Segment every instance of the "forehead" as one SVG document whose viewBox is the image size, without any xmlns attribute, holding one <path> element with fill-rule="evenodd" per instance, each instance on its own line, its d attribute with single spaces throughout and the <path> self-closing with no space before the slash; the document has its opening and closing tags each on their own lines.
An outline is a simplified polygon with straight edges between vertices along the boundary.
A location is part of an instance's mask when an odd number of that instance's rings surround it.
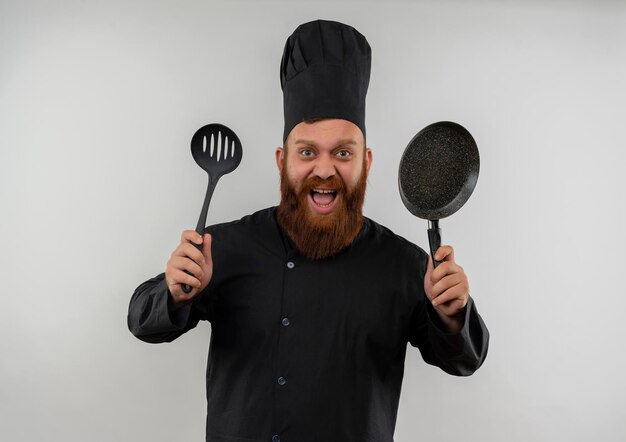
<svg viewBox="0 0 626 442">
<path fill-rule="evenodd" d="M 320 148 L 327 147 L 332 148 L 343 143 L 350 144 L 356 146 L 364 146 L 364 138 L 360 129 L 353 123 L 346 120 L 336 119 L 325 119 L 313 122 L 302 122 L 295 126 L 287 138 L 287 145 L 308 144 L 313 144 Z"/>
</svg>

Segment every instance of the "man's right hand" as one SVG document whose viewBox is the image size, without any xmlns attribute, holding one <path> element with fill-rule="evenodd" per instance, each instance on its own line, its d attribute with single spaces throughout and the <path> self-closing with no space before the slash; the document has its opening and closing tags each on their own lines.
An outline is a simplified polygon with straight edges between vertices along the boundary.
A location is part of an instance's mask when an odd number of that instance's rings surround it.
<svg viewBox="0 0 626 442">
<path fill-rule="evenodd" d="M 181 243 L 172 253 L 166 267 L 165 276 L 166 282 L 171 295 L 169 304 L 172 309 L 175 309 L 183 303 L 192 299 L 198 295 L 207 286 L 211 279 L 213 270 L 213 266 L 211 252 L 211 247 L 212 237 L 208 234 L 202 236 L 193 230 L 184 230 L 181 236 Z M 182 289 L 182 284 L 188 284 L 192 289 L 190 293 L 184 293 Z M 194 244 L 202 245 L 202 251 L 197 249 Z"/>
</svg>

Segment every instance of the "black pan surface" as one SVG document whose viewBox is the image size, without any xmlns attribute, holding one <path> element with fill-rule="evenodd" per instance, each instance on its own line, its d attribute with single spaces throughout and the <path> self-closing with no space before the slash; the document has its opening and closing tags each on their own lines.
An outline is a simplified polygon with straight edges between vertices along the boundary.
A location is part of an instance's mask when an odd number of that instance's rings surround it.
<svg viewBox="0 0 626 442">
<path fill-rule="evenodd" d="M 432 124 L 421 130 L 410 142 L 405 150 L 400 163 L 399 174 L 399 187 L 402 201 L 412 214 L 422 219 L 437 220 L 450 216 L 463 206 L 473 192 L 478 178 L 480 162 L 478 148 L 471 134 L 459 124 L 447 121 Z"/>
</svg>

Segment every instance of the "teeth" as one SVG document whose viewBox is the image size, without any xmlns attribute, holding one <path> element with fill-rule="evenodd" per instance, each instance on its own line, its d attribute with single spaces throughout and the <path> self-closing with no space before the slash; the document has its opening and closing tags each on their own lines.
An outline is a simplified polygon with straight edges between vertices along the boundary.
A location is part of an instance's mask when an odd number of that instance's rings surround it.
<svg viewBox="0 0 626 442">
<path fill-rule="evenodd" d="M 314 189 L 313 191 L 317 193 L 328 194 L 328 193 L 332 193 L 336 192 L 334 190 L 322 189 Z"/>
</svg>

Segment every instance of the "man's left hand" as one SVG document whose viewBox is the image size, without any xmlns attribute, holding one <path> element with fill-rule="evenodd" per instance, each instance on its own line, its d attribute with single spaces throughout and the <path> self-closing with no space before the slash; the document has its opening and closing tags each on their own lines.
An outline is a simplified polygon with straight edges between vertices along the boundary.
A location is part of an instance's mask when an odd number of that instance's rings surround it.
<svg viewBox="0 0 626 442">
<path fill-rule="evenodd" d="M 463 326 L 463 316 L 469 297 L 469 283 L 462 267 L 457 264 L 454 259 L 454 251 L 451 246 L 445 245 L 439 248 L 435 254 L 435 260 L 442 262 L 434 270 L 430 255 L 427 271 L 424 280 L 424 286 L 425 292 L 446 328 L 452 333 L 458 333 Z"/>
</svg>

